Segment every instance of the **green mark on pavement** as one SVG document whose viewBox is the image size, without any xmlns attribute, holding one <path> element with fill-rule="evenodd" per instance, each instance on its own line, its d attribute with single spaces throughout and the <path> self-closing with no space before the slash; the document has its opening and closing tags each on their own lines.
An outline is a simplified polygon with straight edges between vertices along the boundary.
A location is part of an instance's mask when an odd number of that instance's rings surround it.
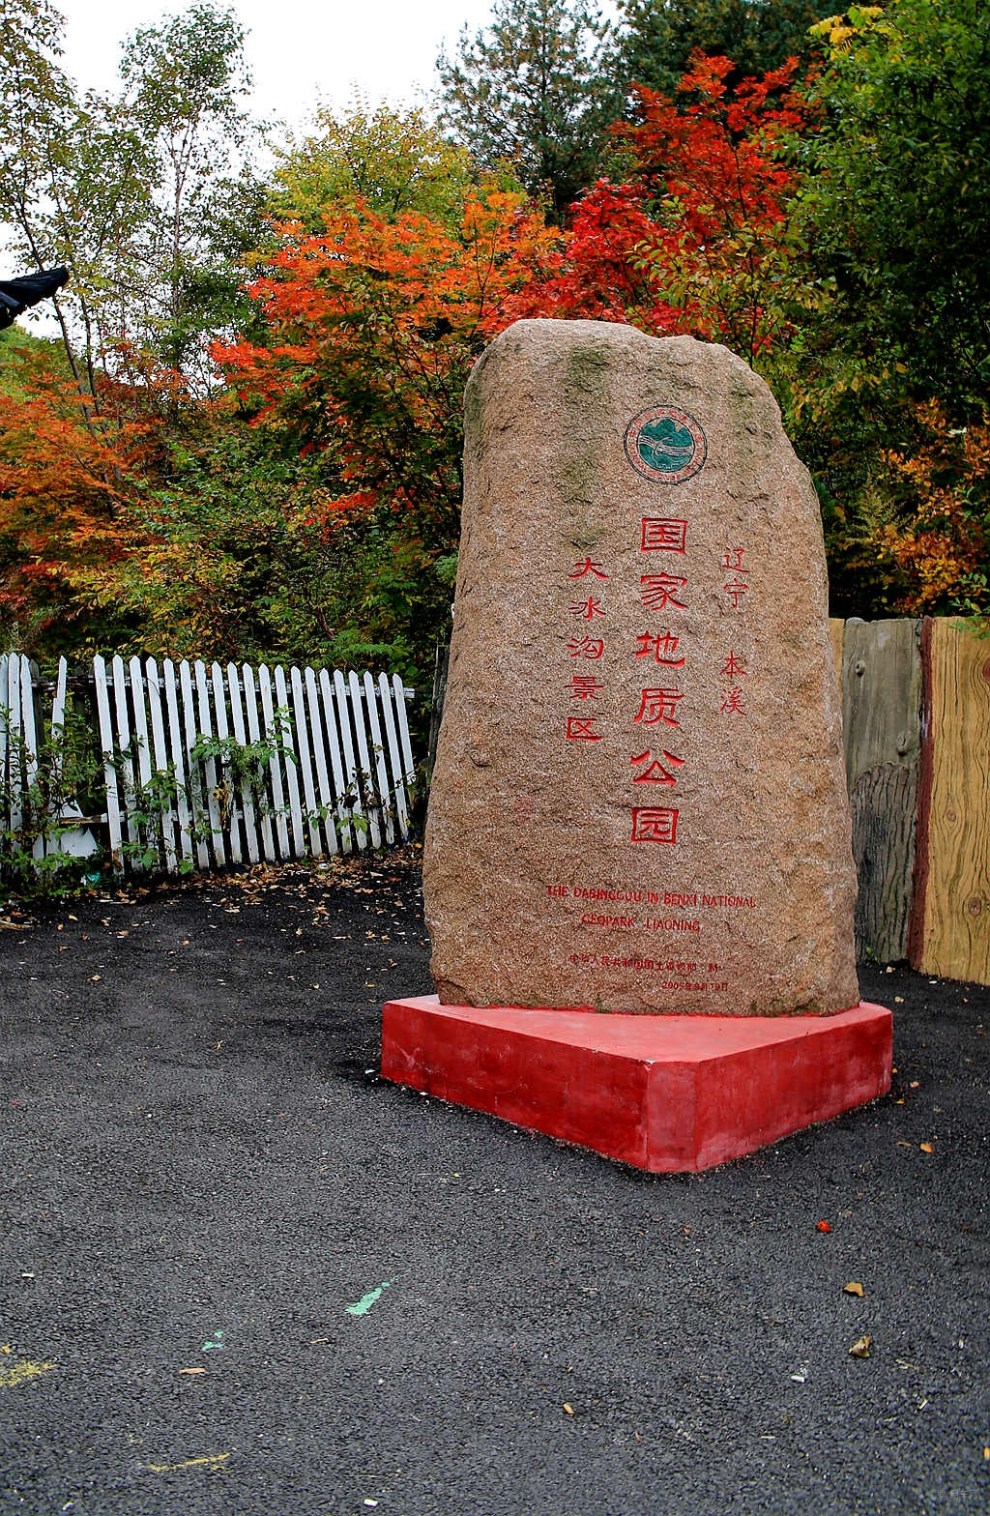
<svg viewBox="0 0 990 1516">
<path fill-rule="evenodd" d="M 345 1309 L 347 1313 L 356 1316 L 362 1316 L 366 1315 L 393 1281 L 386 1281 L 367 1293 L 356 1303 L 347 1305 Z"/>
<path fill-rule="evenodd" d="M 224 1346 L 223 1338 L 225 1332 L 221 1329 L 214 1332 L 212 1339 L 203 1343 L 202 1347 L 202 1351 L 217 1350 L 222 1350 Z"/>
</svg>

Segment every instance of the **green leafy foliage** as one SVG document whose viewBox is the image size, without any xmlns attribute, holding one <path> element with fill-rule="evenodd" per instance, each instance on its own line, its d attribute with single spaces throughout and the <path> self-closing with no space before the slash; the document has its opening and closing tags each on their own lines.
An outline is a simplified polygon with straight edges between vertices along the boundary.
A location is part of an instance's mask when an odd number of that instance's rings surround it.
<svg viewBox="0 0 990 1516">
<path fill-rule="evenodd" d="M 85 876 L 99 869 L 99 857 L 80 858 L 60 850 L 60 841 L 79 826 L 69 811 L 87 813 L 100 789 L 100 770 L 87 713 L 70 699 L 61 725 L 55 729 L 49 720 L 42 730 L 36 752 L 30 749 L 20 729 L 12 729 L 9 710 L 0 704 L 0 735 L 3 739 L 4 760 L 0 765 L 0 887 L 21 899 L 57 898 L 78 890 Z"/>
<path fill-rule="evenodd" d="M 843 347 L 873 372 L 902 363 L 918 398 L 940 397 L 957 413 L 982 406 L 990 376 L 990 265 L 985 234 L 990 220 L 990 119 L 986 107 L 990 73 L 990 9 L 978 0 L 893 0 L 885 7 L 854 7 L 843 22 L 821 28 L 831 45 L 829 66 L 814 88 L 828 127 L 808 140 L 805 151 L 809 177 L 805 206 L 818 263 L 834 282 L 835 298 L 826 315 Z"/>
<path fill-rule="evenodd" d="M 319 235 L 331 208 L 359 203 L 387 218 L 412 210 L 453 226 L 461 220 L 464 203 L 476 180 L 476 167 L 467 147 L 452 144 L 442 130 L 420 109 L 397 109 L 382 103 L 373 109 L 358 98 L 346 111 L 318 110 L 311 132 L 279 149 L 268 205 L 274 221 L 299 223 L 309 234 Z"/>
<path fill-rule="evenodd" d="M 546 200 L 555 221 L 562 221 L 579 192 L 593 181 L 602 159 L 607 125 L 618 115 L 622 102 L 604 67 L 604 45 L 610 31 L 597 9 L 583 0 L 495 0 L 491 23 L 472 38 L 465 27 L 454 60 L 442 55 L 439 60 L 441 119 L 456 140 L 464 144 L 482 169 L 491 172 L 508 164 L 532 196 Z"/>
<path fill-rule="evenodd" d="M 733 61 L 733 83 L 744 77 L 756 77 L 781 67 L 790 57 L 807 60 L 816 49 L 810 28 L 831 11 L 827 0 L 620 0 L 619 8 L 622 23 L 614 49 L 613 69 L 628 88 L 636 84 L 670 95 L 676 93 L 681 79 L 689 67 L 692 53 L 727 57 Z"/>
</svg>

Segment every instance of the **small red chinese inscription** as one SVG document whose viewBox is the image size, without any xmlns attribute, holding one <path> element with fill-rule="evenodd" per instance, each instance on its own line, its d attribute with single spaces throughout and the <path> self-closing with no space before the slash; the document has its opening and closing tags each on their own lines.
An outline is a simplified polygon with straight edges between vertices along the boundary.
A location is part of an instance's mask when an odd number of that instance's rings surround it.
<svg viewBox="0 0 990 1516">
<path fill-rule="evenodd" d="M 723 585 L 723 589 L 731 601 L 734 609 L 738 608 L 743 597 L 749 590 L 749 585 L 741 576 L 748 571 L 743 568 L 744 547 L 729 548 L 723 556 L 722 568 L 728 571 L 735 577 L 728 578 Z"/>
<path fill-rule="evenodd" d="M 567 687 L 573 699 L 585 700 L 596 698 L 599 693 L 605 686 L 594 676 L 588 676 L 574 675 L 569 682 Z"/>
<path fill-rule="evenodd" d="M 687 609 L 685 603 L 677 599 L 677 595 L 682 593 L 688 581 L 686 577 L 662 573 L 641 576 L 641 598 L 645 606 L 651 610 L 662 611 L 671 606 L 681 609 Z"/>
<path fill-rule="evenodd" d="M 586 636 L 579 638 L 575 637 L 569 640 L 566 646 L 570 658 L 581 658 L 593 661 L 600 660 L 604 652 L 605 644 L 603 639 L 595 639 Z"/>
<path fill-rule="evenodd" d="M 579 560 L 575 562 L 574 569 L 568 576 L 569 579 L 579 579 L 590 574 L 600 580 L 606 580 L 610 577 L 603 569 L 601 564 L 587 557 L 583 561 Z"/>
<path fill-rule="evenodd" d="M 666 808 L 642 807 L 644 808 L 633 808 L 631 813 L 632 821 L 631 841 L 639 843 L 653 843 L 676 844 L 677 825 L 679 812 L 675 809 Z"/>
<path fill-rule="evenodd" d="M 656 783 L 673 786 L 676 782 L 676 776 L 664 764 L 669 764 L 679 768 L 685 761 L 663 749 L 660 758 L 653 758 L 652 751 L 648 750 L 629 759 L 632 766 L 643 765 L 640 772 L 633 775 L 633 783 Z"/>
<path fill-rule="evenodd" d="M 641 518 L 641 551 L 646 552 L 659 551 L 686 552 L 686 521 L 672 518 Z"/>
<path fill-rule="evenodd" d="M 746 714 L 742 689 L 736 685 L 723 692 L 723 696 L 720 708 L 720 713 L 727 714 Z"/>
<path fill-rule="evenodd" d="M 568 608 L 571 615 L 577 618 L 591 621 L 595 616 L 604 617 L 605 612 L 599 599 L 589 596 L 586 601 L 572 603 Z"/>
<path fill-rule="evenodd" d="M 604 735 L 594 730 L 599 717 L 580 717 L 570 716 L 566 718 L 565 739 L 569 741 L 601 741 Z"/>
<path fill-rule="evenodd" d="M 683 699 L 683 693 L 677 690 L 661 688 L 643 688 L 641 692 L 641 703 L 639 711 L 634 719 L 635 723 L 645 725 L 665 724 L 672 727 L 679 727 L 680 723 L 676 715 L 677 704 Z"/>
<path fill-rule="evenodd" d="M 734 651 L 730 651 L 722 666 L 721 671 L 722 677 L 730 681 L 739 677 L 748 675 L 748 669 Z"/>
<path fill-rule="evenodd" d="M 687 660 L 683 657 L 677 658 L 673 657 L 677 650 L 680 640 L 667 629 L 655 635 L 647 632 L 637 636 L 636 658 L 651 657 L 658 664 L 670 667 L 682 667 Z"/>
</svg>

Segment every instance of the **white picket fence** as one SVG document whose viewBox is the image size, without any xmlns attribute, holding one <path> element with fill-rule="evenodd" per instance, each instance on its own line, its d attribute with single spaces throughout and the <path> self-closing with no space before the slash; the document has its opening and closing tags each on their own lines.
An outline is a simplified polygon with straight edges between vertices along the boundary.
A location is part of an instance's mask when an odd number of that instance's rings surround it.
<svg viewBox="0 0 990 1516">
<path fill-rule="evenodd" d="M 101 849 L 117 872 L 207 870 L 378 848 L 408 839 L 414 770 L 403 683 L 397 675 L 259 666 L 96 656 L 87 676 L 101 779 L 100 812 L 84 815 L 76 804 L 63 805 L 47 835 L 33 839 L 34 857 Z M 0 655 L 0 830 L 15 834 L 32 805 L 37 812 L 39 780 L 45 791 L 57 791 L 59 740 L 72 694 L 66 660 L 60 662 L 49 711 L 43 708 L 38 677 L 26 657 Z M 40 740 L 51 733 L 47 765 L 39 766 Z"/>
</svg>

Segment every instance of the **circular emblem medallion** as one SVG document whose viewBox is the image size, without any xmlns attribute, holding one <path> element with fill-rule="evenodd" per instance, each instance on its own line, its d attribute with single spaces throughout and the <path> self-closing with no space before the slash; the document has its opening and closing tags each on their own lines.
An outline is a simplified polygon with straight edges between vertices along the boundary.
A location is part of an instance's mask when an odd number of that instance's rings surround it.
<svg viewBox="0 0 990 1516">
<path fill-rule="evenodd" d="M 707 442 L 702 428 L 694 418 L 677 406 L 661 405 L 644 410 L 630 422 L 625 435 L 625 451 L 632 466 L 647 479 L 668 484 L 678 484 L 696 475 L 706 462 Z"/>
</svg>

